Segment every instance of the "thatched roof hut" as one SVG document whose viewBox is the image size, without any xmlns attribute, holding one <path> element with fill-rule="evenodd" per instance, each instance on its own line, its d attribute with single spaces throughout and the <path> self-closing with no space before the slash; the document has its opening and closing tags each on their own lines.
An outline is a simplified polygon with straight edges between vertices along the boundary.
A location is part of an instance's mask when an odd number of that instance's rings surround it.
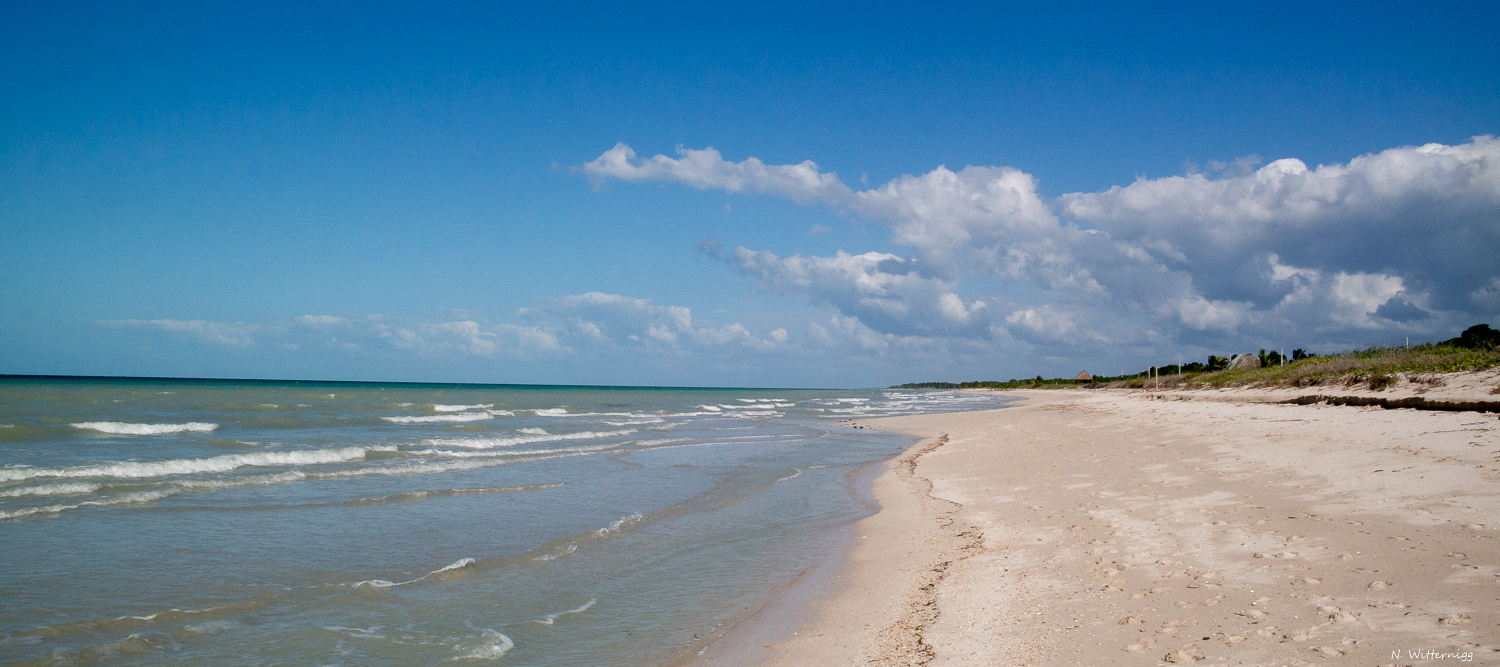
<svg viewBox="0 0 1500 667">
<path fill-rule="evenodd" d="M 1079 375 L 1075 379 L 1076 381 L 1083 382 L 1093 382 L 1093 376 L 1086 371 L 1081 371 Z"/>
<path fill-rule="evenodd" d="M 1247 369 L 1260 368 L 1262 365 L 1257 355 L 1247 353 L 1234 356 L 1230 360 L 1227 365 L 1227 370 Z"/>
</svg>

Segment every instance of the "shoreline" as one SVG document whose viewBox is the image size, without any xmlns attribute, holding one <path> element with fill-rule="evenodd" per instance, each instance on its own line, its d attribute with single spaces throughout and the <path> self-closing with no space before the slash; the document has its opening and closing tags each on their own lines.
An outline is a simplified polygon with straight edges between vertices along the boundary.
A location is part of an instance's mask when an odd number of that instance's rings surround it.
<svg viewBox="0 0 1500 667">
<path fill-rule="evenodd" d="M 1027 400 L 999 410 L 863 420 L 858 425 L 927 438 L 889 462 L 871 487 L 882 511 L 855 524 L 859 537 L 819 595 L 801 610 L 800 627 L 775 639 L 764 631 L 778 620 L 752 618 L 707 648 L 698 664 L 722 666 L 823 664 L 942 665 L 999 664 L 1183 664 L 1205 660 L 1230 664 L 1405 664 L 1445 652 L 1482 661 L 1500 658 L 1500 582 L 1500 422 L 1493 414 L 1274 403 L 1280 391 L 1241 389 L 1201 391 L 1006 391 Z M 1478 381 L 1431 394 L 1468 400 L 1490 400 L 1493 371 Z"/>
</svg>

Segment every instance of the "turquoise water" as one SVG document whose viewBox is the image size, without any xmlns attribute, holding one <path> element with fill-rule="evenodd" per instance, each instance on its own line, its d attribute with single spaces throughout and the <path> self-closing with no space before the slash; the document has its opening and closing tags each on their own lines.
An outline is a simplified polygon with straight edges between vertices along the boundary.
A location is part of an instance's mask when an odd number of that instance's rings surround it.
<svg viewBox="0 0 1500 667">
<path fill-rule="evenodd" d="M 996 398 L 935 392 L 604 388 L 149 380 L 0 379 L 0 663 L 87 664 L 431 665 L 450 663 L 656 665 L 694 652 L 715 632 L 840 546 L 841 529 L 873 510 L 853 488 L 856 472 L 909 446 L 910 438 L 836 426 L 839 418 L 996 408 Z"/>
</svg>

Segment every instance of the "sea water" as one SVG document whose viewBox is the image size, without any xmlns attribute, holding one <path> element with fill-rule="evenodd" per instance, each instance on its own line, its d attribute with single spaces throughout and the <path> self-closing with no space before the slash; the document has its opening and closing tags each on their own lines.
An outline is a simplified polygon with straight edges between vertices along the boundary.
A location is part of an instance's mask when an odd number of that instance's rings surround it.
<svg viewBox="0 0 1500 667">
<path fill-rule="evenodd" d="M 947 392 L 619 388 L 232 381 L 8 378 L 0 387 L 0 663 L 88 664 L 430 665 L 471 662 L 536 665 L 650 665 L 687 656 L 818 561 L 834 556 L 849 523 L 876 510 L 855 488 L 858 472 L 912 444 L 907 437 L 839 426 L 844 418 L 996 408 L 999 398 Z"/>
</svg>

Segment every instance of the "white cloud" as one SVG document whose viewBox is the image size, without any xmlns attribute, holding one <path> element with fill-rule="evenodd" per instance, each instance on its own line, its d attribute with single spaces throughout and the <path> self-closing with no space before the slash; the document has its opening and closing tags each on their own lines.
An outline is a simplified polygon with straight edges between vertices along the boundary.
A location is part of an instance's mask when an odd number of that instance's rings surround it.
<svg viewBox="0 0 1500 667">
<path fill-rule="evenodd" d="M 840 251 L 832 257 L 794 255 L 783 257 L 770 252 L 737 247 L 729 261 L 744 273 L 758 278 L 764 288 L 783 293 L 804 293 L 815 303 L 829 304 L 883 331 L 905 335 L 983 335 L 987 330 L 985 303 L 976 299 L 965 300 L 953 292 L 956 281 L 921 275 L 916 262 L 889 253 L 869 252 L 854 256 Z"/>
<path fill-rule="evenodd" d="M 621 142 L 581 168 L 584 173 L 596 179 L 607 177 L 630 181 L 667 180 L 680 182 L 699 189 L 722 189 L 729 192 L 758 192 L 774 194 L 804 204 L 820 201 L 841 201 L 847 198 L 849 191 L 834 174 L 819 172 L 817 165 L 810 160 L 794 165 L 767 165 L 753 157 L 738 163 L 725 161 L 717 150 L 710 148 L 699 150 L 677 147 L 678 158 L 657 155 L 646 161 L 637 161 L 635 151 Z"/>
<path fill-rule="evenodd" d="M 1209 300 L 1201 296 L 1195 296 L 1190 298 L 1174 300 L 1167 303 L 1167 311 L 1175 313 L 1183 324 L 1197 330 L 1213 329 L 1232 330 L 1245 320 L 1251 305 L 1250 303 L 1218 300 Z"/>
<path fill-rule="evenodd" d="M 1321 165 L 1312 170 L 1297 159 L 1280 159 L 1245 175 L 1214 180 L 1201 175 L 1147 179 L 1103 192 L 1064 194 L 1058 201 L 1065 216 L 1096 226 L 1122 241 L 1151 240 L 1168 242 L 1184 256 L 1174 264 L 1190 272 L 1198 285 L 1221 296 L 1267 302 L 1275 297 L 1234 267 L 1252 265 L 1271 252 L 1288 262 L 1328 273 L 1386 273 L 1431 290 L 1439 308 L 1462 309 L 1466 296 L 1477 287 L 1476 277 L 1500 273 L 1500 150 L 1500 140 L 1478 136 L 1469 143 L 1452 146 L 1437 144 L 1396 148 L 1355 158 L 1346 164 Z"/>
<path fill-rule="evenodd" d="M 739 248 L 726 260 L 770 291 L 804 295 L 814 304 L 826 304 L 882 335 L 1008 340 L 1011 333 L 1032 344 L 1071 341 L 1153 344 L 1166 339 L 1250 341 L 1342 332 L 1345 340 L 1384 331 L 1435 332 L 1500 309 L 1500 140 L 1478 136 L 1466 144 L 1400 147 L 1313 169 L 1298 159 L 1278 159 L 1259 167 L 1259 155 L 1208 164 L 1210 173 L 1147 179 L 1105 191 L 1044 198 L 1034 177 L 1014 167 L 937 168 L 922 175 L 905 175 L 868 190 L 854 191 L 809 161 L 794 165 L 767 165 L 754 158 L 731 163 L 710 148 L 640 161 L 622 143 L 583 167 L 594 178 L 678 181 L 695 187 L 774 194 L 801 203 L 818 202 L 861 215 L 892 229 L 892 241 L 910 249 L 910 255 L 841 252 L 826 257 Z M 985 296 L 963 294 L 961 286 L 969 276 L 1016 284 L 1020 290 Z M 834 329 L 817 323 L 809 328 L 810 341 L 830 340 Z M 1002 325 L 989 320 L 997 307 L 1008 313 Z"/>
</svg>

